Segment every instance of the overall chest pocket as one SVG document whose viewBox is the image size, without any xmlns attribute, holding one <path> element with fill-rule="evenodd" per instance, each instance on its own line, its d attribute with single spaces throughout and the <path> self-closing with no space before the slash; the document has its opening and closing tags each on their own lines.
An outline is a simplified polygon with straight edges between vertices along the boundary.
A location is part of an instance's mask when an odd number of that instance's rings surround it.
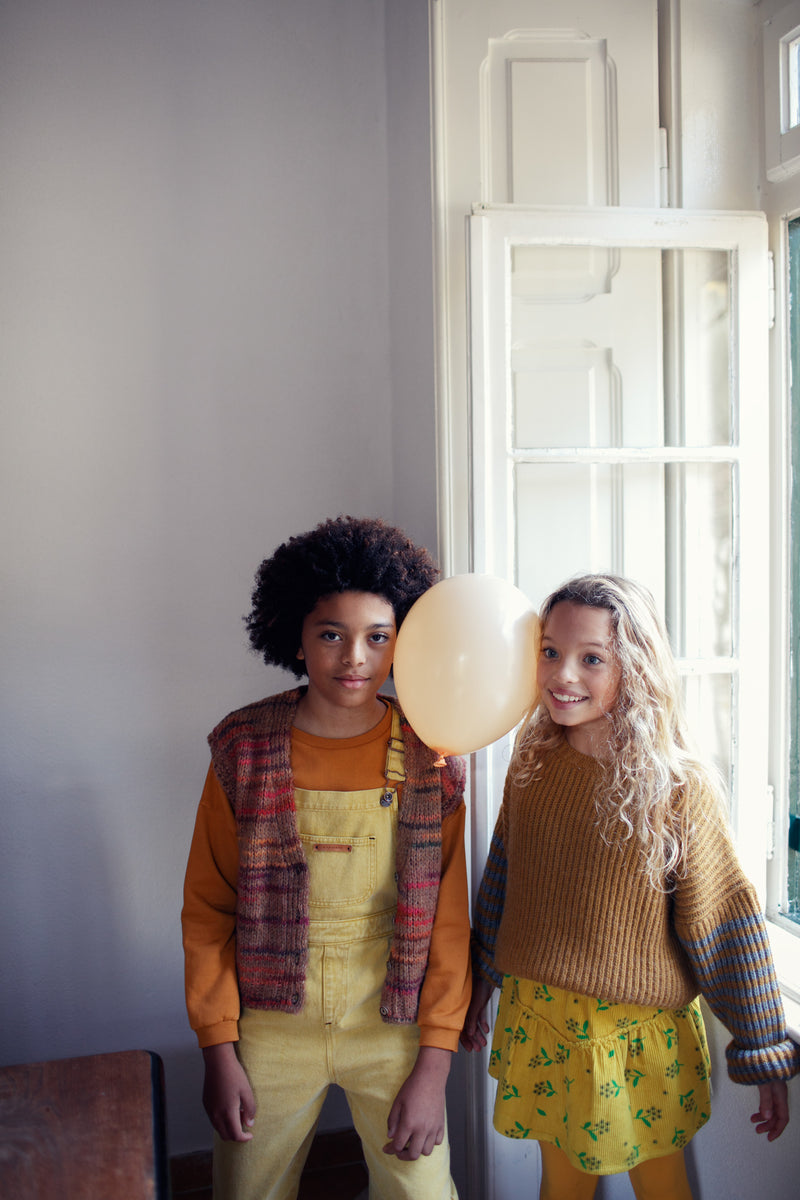
<svg viewBox="0 0 800 1200">
<path fill-rule="evenodd" d="M 309 869 L 310 905 L 326 908 L 363 904 L 371 897 L 376 888 L 377 851 L 375 838 L 371 836 L 352 837 L 303 833 L 301 839 Z"/>
</svg>

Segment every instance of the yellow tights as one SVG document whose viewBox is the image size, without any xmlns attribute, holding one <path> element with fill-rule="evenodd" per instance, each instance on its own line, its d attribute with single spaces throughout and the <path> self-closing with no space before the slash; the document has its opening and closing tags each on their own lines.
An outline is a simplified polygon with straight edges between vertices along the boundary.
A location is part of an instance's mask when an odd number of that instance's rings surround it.
<svg viewBox="0 0 800 1200">
<path fill-rule="evenodd" d="M 637 1200 L 693 1200 L 686 1172 L 683 1151 L 680 1151 L 641 1163 L 629 1171 L 629 1177 Z M 592 1200 L 599 1177 L 578 1171 L 560 1148 L 548 1143 L 540 1143 L 542 1159 L 542 1180 L 539 1200 Z"/>
</svg>

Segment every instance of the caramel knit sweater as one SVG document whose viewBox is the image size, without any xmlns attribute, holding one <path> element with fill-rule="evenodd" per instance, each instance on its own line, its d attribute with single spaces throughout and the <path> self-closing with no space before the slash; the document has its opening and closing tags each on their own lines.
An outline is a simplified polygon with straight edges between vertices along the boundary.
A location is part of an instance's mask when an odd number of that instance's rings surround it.
<svg viewBox="0 0 800 1200">
<path fill-rule="evenodd" d="M 679 1008 L 701 993 L 735 1037 L 727 1052 L 730 1077 L 751 1084 L 800 1072 L 800 1049 L 786 1038 L 783 1009 L 757 895 L 742 872 L 723 824 L 708 818 L 701 794 L 693 802 L 694 832 L 689 846 L 688 871 L 669 894 L 654 890 L 643 870 L 637 840 L 614 840 L 611 822 L 608 843 L 601 837 L 596 798 L 603 781 L 603 766 L 563 742 L 545 761 L 540 778 L 520 788 L 508 781 L 477 902 L 474 939 L 476 968 L 498 985 L 505 973 L 607 1000 L 667 1008 Z"/>
</svg>

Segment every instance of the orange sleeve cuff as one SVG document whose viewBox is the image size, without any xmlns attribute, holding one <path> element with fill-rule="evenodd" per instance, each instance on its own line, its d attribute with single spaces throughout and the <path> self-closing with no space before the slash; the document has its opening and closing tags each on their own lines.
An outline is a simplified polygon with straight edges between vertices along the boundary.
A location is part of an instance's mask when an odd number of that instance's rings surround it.
<svg viewBox="0 0 800 1200">
<path fill-rule="evenodd" d="M 235 959 L 235 932 L 238 866 L 238 847 L 234 815 L 214 770 L 210 766 L 198 810 L 185 878 L 182 916 L 186 1001 L 190 1024 L 202 1046 L 235 1039 L 240 1005 Z"/>
<path fill-rule="evenodd" d="M 464 832 L 466 812 L 463 804 L 442 823 L 442 872 L 436 914 L 431 938 L 428 965 L 420 996 L 418 1023 L 420 1030 L 420 1044 L 451 1050 L 457 1049 L 459 1035 L 462 1029 L 471 994 L 470 928 Z"/>
</svg>

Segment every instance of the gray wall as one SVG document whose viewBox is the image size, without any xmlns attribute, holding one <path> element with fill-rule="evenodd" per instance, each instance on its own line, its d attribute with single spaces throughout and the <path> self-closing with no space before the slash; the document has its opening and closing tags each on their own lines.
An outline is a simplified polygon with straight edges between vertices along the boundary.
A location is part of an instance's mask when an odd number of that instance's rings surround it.
<svg viewBox="0 0 800 1200">
<path fill-rule="evenodd" d="M 207 762 L 205 733 L 226 710 L 289 682 L 247 654 L 241 622 L 256 565 L 283 538 L 337 512 L 385 516 L 436 550 L 426 0 L 102 0 L 13 0 L 0 6 L 0 159 L 3 165 L 0 306 L 2 659 L 0 899 L 5 914 L 0 982 L 0 1062 L 9 1063 L 135 1047 L 154 1049 L 165 1057 L 172 1153 L 207 1144 L 208 1128 L 200 1103 L 201 1060 L 185 1021 L 178 914 L 186 852 Z"/>
</svg>

